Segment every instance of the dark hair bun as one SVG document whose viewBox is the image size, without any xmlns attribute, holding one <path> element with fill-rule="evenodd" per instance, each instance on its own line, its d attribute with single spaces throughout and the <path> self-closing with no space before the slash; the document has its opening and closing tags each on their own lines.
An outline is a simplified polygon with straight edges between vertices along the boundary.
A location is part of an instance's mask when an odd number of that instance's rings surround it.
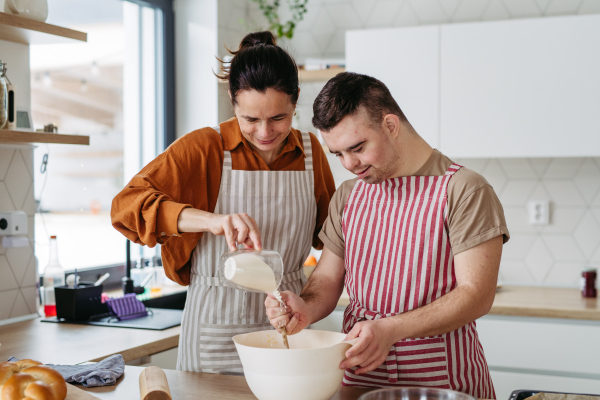
<svg viewBox="0 0 600 400">
<path fill-rule="evenodd" d="M 232 102 L 235 106 L 238 92 L 248 90 L 254 90 L 264 93 L 270 88 L 288 94 L 292 103 L 296 105 L 299 93 L 298 68 L 292 57 L 283 49 L 277 45 L 274 35 L 268 31 L 249 33 L 244 37 L 237 51 L 227 50 L 234 56 L 228 65 L 222 64 L 221 69 L 223 73 L 217 77 L 228 82 Z"/>
<path fill-rule="evenodd" d="M 276 46 L 276 40 L 272 32 L 268 31 L 264 31 L 262 32 L 255 32 L 247 34 L 243 39 L 240 44 L 239 48 L 236 52 L 231 54 L 235 54 L 247 48 L 262 45 L 269 45 Z"/>
</svg>

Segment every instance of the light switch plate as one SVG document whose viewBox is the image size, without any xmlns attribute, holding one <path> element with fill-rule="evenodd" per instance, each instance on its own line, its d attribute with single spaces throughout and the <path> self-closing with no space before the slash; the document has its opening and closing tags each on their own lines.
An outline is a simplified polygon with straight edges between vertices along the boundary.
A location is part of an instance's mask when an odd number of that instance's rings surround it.
<svg viewBox="0 0 600 400">
<path fill-rule="evenodd" d="M 550 202 L 547 200 L 531 200 L 528 204 L 528 209 L 529 223 L 532 225 L 548 225 L 550 222 Z"/>
</svg>

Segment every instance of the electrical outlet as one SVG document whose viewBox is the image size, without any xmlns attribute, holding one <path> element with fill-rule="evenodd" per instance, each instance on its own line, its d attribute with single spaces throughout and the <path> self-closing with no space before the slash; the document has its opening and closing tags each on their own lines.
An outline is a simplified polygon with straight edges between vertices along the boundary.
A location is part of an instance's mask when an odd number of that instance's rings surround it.
<svg viewBox="0 0 600 400">
<path fill-rule="evenodd" d="M 550 202 L 547 200 L 533 200 L 528 203 L 529 224 L 534 225 L 549 225 L 549 216 Z"/>
<path fill-rule="evenodd" d="M 10 235 L 13 236 L 23 236 L 27 234 L 27 214 L 22 211 L 13 211 L 9 212 L 4 212 L 0 213 L 0 236 Z"/>
</svg>

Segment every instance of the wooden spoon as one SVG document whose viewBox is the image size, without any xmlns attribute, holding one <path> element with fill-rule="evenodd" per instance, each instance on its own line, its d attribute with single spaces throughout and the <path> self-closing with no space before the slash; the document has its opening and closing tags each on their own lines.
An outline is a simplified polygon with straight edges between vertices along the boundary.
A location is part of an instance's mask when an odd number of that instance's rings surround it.
<svg viewBox="0 0 600 400">
<path fill-rule="evenodd" d="M 281 328 L 281 333 L 283 340 L 283 342 L 286 348 L 289 349 L 289 343 L 288 343 L 286 327 L 285 326 Z"/>
</svg>

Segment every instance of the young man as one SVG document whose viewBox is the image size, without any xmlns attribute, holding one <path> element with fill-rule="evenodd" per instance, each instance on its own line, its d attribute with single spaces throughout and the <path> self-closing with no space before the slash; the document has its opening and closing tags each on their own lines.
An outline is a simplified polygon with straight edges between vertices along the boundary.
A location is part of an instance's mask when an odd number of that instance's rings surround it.
<svg viewBox="0 0 600 400">
<path fill-rule="evenodd" d="M 265 301 L 268 317 L 275 328 L 286 325 L 288 333 L 294 334 L 332 313 L 345 285 L 351 301 L 344 314 L 343 330 L 348 340 L 358 338 L 357 343 L 348 350 L 340 368 L 346 369 L 343 384 L 359 386 L 424 386 L 454 389 L 481 398 L 496 398 L 474 321 L 489 312 L 494 299 L 502 246 L 509 238 L 502 207 L 491 186 L 482 176 L 453 162 L 438 151 L 431 148 L 415 131 L 383 83 L 371 77 L 352 73 L 341 73 L 327 83 L 315 101 L 313 125 L 319 129 L 330 151 L 338 156 L 343 166 L 359 177 L 342 184 L 331 200 L 328 217 L 320 234 L 325 247 L 318 265 L 300 296 L 287 292 L 282 292 L 288 308 L 282 310 L 272 297 Z"/>
</svg>

